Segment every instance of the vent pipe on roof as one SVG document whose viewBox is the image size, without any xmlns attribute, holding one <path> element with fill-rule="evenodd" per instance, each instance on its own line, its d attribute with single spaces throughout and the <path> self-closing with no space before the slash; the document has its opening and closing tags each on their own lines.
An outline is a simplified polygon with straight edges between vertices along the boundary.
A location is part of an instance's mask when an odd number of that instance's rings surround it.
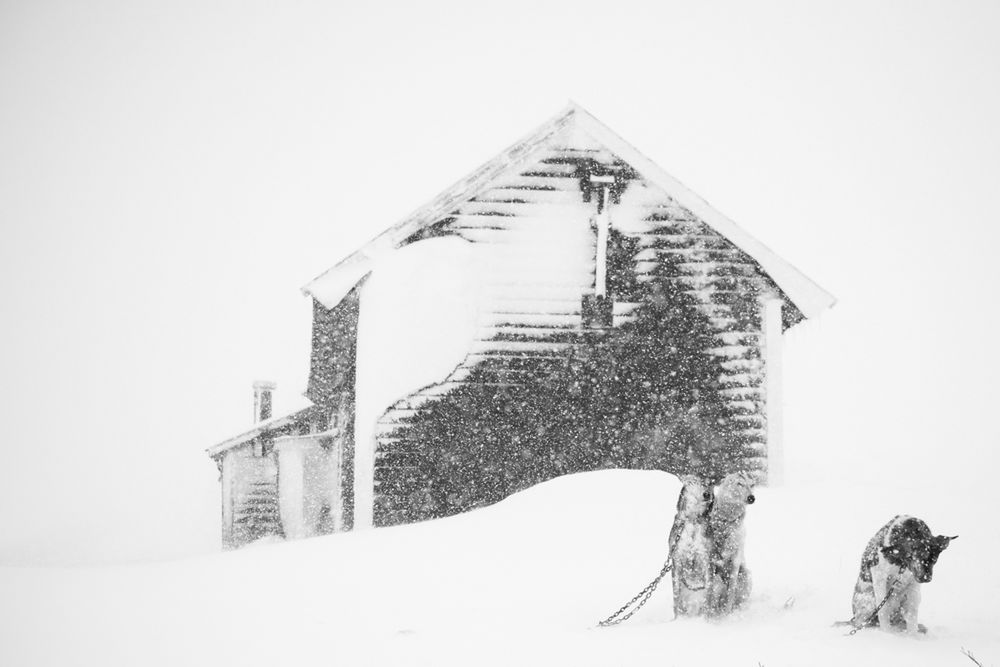
<svg viewBox="0 0 1000 667">
<path fill-rule="evenodd" d="M 253 384 L 253 413 L 252 417 L 253 423 L 258 423 L 270 419 L 272 415 L 273 395 L 276 388 L 276 383 L 269 381 L 255 381 Z"/>
</svg>

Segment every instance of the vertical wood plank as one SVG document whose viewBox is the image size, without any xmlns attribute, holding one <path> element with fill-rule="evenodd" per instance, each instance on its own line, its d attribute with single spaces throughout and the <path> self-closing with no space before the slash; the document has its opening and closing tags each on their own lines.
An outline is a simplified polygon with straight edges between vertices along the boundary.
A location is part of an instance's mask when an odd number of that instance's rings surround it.
<svg viewBox="0 0 1000 667">
<path fill-rule="evenodd" d="M 221 524 L 222 532 L 222 544 L 224 549 L 235 548 L 233 537 L 233 495 L 232 491 L 233 481 L 233 450 L 224 453 L 221 458 L 220 467 L 221 496 L 222 510 Z"/>
<path fill-rule="evenodd" d="M 763 313 L 765 392 L 767 435 L 767 476 L 766 483 L 770 486 L 781 485 L 784 481 L 783 405 L 782 369 L 783 361 L 782 300 L 771 296 L 764 299 L 762 306 Z"/>
</svg>

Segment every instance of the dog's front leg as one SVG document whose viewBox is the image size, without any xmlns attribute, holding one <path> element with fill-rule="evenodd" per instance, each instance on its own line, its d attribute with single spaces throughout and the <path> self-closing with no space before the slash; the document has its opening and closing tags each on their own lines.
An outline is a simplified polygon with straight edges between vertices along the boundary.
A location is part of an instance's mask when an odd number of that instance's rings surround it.
<svg viewBox="0 0 1000 667">
<path fill-rule="evenodd" d="M 709 613 L 713 616 L 719 616 L 724 614 L 724 608 L 727 591 L 724 574 L 725 570 L 725 564 L 721 562 L 714 562 L 711 567 L 710 573 L 709 586 L 707 593 L 707 600 Z"/>
<path fill-rule="evenodd" d="M 905 596 L 901 602 L 900 613 L 906 629 L 907 634 L 913 635 L 919 631 L 919 625 L 917 617 L 920 598 L 920 593 L 919 584 L 914 583 L 906 589 Z"/>
<path fill-rule="evenodd" d="M 892 604 L 885 599 L 890 589 L 889 572 L 884 568 L 880 567 L 872 568 L 872 582 L 874 597 L 874 605 L 882 605 L 877 614 L 879 627 L 884 630 L 890 630 L 891 626 Z"/>
<path fill-rule="evenodd" d="M 729 575 L 726 605 L 727 613 L 731 613 L 736 610 L 739 590 L 739 561 L 735 561 Z"/>
<path fill-rule="evenodd" d="M 726 562 L 719 568 L 720 574 L 717 578 L 719 588 L 716 608 L 716 612 L 720 615 L 730 615 L 734 610 L 736 592 L 736 580 L 738 571 L 738 567 L 731 562 Z"/>
</svg>

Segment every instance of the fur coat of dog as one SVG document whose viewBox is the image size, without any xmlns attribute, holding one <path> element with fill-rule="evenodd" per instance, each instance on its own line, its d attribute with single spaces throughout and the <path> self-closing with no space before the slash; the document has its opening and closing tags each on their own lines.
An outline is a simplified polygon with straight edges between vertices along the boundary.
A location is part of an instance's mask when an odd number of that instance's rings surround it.
<svg viewBox="0 0 1000 667">
<path fill-rule="evenodd" d="M 708 525 L 711 542 L 711 576 L 708 597 L 708 613 L 715 616 L 726 615 L 741 607 L 749 597 L 751 586 L 750 575 L 744 561 L 744 547 L 745 535 L 744 520 L 747 506 L 755 501 L 753 493 L 754 476 L 745 472 L 737 472 L 725 476 L 716 490 L 714 501 L 708 515 Z"/>
<path fill-rule="evenodd" d="M 856 628 L 877 626 L 882 629 L 913 633 L 925 630 L 916 620 L 920 599 L 920 584 L 931 581 L 934 566 L 940 554 L 955 537 L 934 536 L 924 521 L 900 514 L 882 527 L 870 540 L 863 554 L 852 601 L 853 618 L 851 622 Z M 883 600 L 887 600 L 876 615 L 875 610 Z"/>
<path fill-rule="evenodd" d="M 694 476 L 681 476 L 683 484 L 678 500 L 677 511 L 669 539 L 669 552 L 672 563 L 672 574 L 674 610 L 676 616 L 698 616 L 706 613 L 711 575 L 711 543 L 708 533 L 708 517 L 714 496 L 713 487 L 706 481 Z"/>
</svg>

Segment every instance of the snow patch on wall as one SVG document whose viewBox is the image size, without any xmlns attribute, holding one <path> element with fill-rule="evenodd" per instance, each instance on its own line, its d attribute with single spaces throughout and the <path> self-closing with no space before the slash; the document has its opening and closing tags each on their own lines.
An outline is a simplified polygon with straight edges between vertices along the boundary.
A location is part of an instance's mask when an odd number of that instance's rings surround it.
<svg viewBox="0 0 1000 667">
<path fill-rule="evenodd" d="M 355 479 L 355 528 L 372 526 L 375 427 L 377 419 L 397 400 L 425 386 L 442 380 L 462 362 L 476 337 L 483 265 L 482 250 L 465 240 L 451 237 L 428 239 L 402 248 L 380 259 L 362 290 L 358 329 L 355 440 L 356 444 Z"/>
</svg>

